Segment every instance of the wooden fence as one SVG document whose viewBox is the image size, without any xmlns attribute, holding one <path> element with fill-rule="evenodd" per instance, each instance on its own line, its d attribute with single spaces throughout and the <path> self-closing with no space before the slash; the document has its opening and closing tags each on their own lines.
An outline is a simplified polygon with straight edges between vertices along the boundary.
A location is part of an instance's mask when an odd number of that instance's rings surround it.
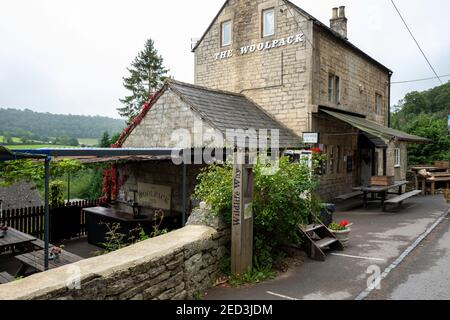
<svg viewBox="0 0 450 320">
<path fill-rule="evenodd" d="M 45 211 L 43 206 L 39 206 L 37 207 L 30 207 L 4 210 L 0 219 L 0 223 L 4 224 L 5 223 L 10 227 L 40 239 L 44 239 L 44 221 Z M 76 227 L 76 236 L 82 236 L 86 235 L 86 221 L 85 216 L 82 210 L 85 208 L 98 206 L 99 202 L 98 200 L 88 201 L 81 201 L 67 202 L 63 207 L 57 208 L 51 208 L 50 213 L 51 216 L 50 221 L 50 235 L 52 235 L 52 228 L 64 228 L 64 226 L 58 225 L 52 225 L 52 221 L 56 221 L 52 217 L 53 212 L 59 211 L 57 212 L 64 214 L 64 208 L 80 217 L 75 219 L 76 225 L 69 226 L 72 230 Z M 73 223 L 73 219 L 72 221 L 69 223 Z"/>
</svg>

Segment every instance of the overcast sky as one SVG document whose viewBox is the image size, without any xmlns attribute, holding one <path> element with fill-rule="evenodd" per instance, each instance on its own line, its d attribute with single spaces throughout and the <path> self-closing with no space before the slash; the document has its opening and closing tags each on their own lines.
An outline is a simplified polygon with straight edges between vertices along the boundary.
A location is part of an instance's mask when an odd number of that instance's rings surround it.
<svg viewBox="0 0 450 320">
<path fill-rule="evenodd" d="M 148 38 L 154 39 L 158 49 L 175 79 L 193 83 L 194 55 L 190 52 L 191 38 L 200 37 L 223 4 L 224 0 L 50 0 L 0 0 L 0 107 L 27 108 L 38 111 L 69 114 L 104 115 L 117 118 L 118 99 L 127 94 L 122 85 L 122 77 L 127 75 L 126 69 Z M 346 5 L 349 22 L 349 40 L 395 72 L 393 82 L 434 76 L 398 16 L 389 0 L 294 0 L 295 3 L 323 22 L 329 24 L 332 6 Z M 450 0 L 395 0 L 421 45 L 440 75 L 450 74 L 450 42 L 447 32 L 450 28 Z M 436 79 L 412 84 L 393 85 L 392 102 L 398 102 L 408 91 L 428 89 L 440 84 Z M 446 83 L 450 78 L 443 78 Z"/>
</svg>

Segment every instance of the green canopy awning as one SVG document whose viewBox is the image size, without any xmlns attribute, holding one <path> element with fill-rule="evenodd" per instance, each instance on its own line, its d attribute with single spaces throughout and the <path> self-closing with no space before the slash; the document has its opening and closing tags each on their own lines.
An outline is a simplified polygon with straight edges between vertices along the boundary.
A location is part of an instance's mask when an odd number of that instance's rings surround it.
<svg viewBox="0 0 450 320">
<path fill-rule="evenodd" d="M 386 143 L 397 140 L 398 141 L 402 141 L 410 143 L 430 143 L 431 140 L 417 136 L 405 133 L 401 131 L 390 128 L 376 123 L 363 118 L 341 113 L 320 109 L 322 111 L 335 118 L 347 123 L 360 130 L 381 139 Z"/>
</svg>

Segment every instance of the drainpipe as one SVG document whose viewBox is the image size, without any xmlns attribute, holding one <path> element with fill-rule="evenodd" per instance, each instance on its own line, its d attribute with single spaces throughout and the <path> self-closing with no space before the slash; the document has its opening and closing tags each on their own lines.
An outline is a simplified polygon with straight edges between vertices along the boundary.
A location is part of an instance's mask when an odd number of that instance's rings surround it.
<svg viewBox="0 0 450 320">
<path fill-rule="evenodd" d="M 187 181 L 187 167 L 186 162 L 183 162 L 182 167 L 182 226 L 183 228 L 186 224 L 187 206 L 187 185 L 186 187 Z"/>
<path fill-rule="evenodd" d="M 388 126 L 390 129 L 391 125 L 391 82 L 392 74 L 393 74 L 390 70 L 389 75 L 388 92 Z"/>
</svg>

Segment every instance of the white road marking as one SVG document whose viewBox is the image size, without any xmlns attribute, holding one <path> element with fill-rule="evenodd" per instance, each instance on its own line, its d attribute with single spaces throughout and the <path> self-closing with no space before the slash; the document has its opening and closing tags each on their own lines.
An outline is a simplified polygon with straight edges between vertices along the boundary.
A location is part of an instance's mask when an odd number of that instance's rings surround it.
<svg viewBox="0 0 450 320">
<path fill-rule="evenodd" d="M 385 259 L 369 257 L 359 256 L 350 255 L 335 253 L 331 253 L 331 255 L 345 257 L 359 259 L 370 260 L 384 262 L 385 260 Z"/>
<path fill-rule="evenodd" d="M 299 299 L 290 297 L 285 295 L 279 294 L 272 292 L 268 291 L 265 293 L 275 296 L 288 300 L 301 300 Z"/>
</svg>

